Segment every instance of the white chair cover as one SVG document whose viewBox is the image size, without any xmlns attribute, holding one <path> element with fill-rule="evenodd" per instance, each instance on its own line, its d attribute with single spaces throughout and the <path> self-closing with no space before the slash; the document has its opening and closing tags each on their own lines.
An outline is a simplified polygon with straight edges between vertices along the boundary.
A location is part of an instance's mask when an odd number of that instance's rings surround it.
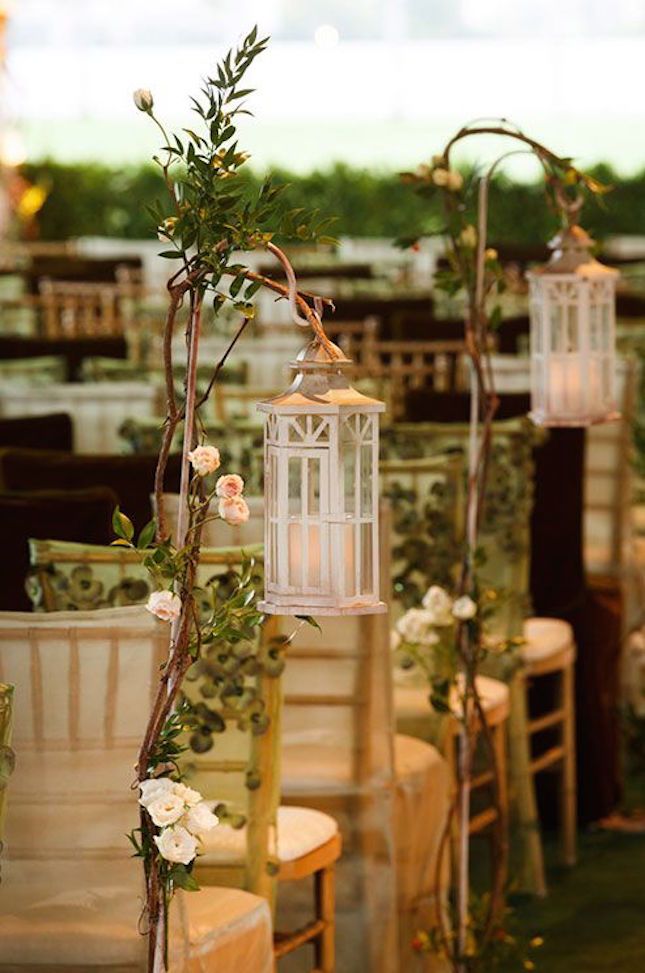
<svg viewBox="0 0 645 973">
<path fill-rule="evenodd" d="M 0 678 L 16 685 L 14 739 L 17 761 L 9 790 L 3 882 L 0 886 L 0 970 L 58 969 L 63 970 L 106 968 L 112 971 L 138 970 L 145 967 L 145 940 L 136 931 L 142 905 L 141 863 L 132 857 L 125 835 L 138 823 L 136 790 L 132 788 L 137 751 L 168 642 L 168 630 L 141 607 L 50 614 L 0 613 Z M 246 968 L 268 973 L 272 970 L 271 927 L 268 907 L 254 896 L 229 895 L 229 890 L 202 890 L 173 905 L 174 971 L 233 973 Z M 252 956 L 256 966 L 243 965 Z"/>
</svg>

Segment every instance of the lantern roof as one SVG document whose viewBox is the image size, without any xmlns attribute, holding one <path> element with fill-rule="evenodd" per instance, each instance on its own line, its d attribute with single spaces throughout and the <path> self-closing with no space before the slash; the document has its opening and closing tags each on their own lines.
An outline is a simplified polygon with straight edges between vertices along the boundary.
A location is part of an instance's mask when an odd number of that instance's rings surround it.
<svg viewBox="0 0 645 973">
<path fill-rule="evenodd" d="M 606 278 L 619 276 L 619 272 L 612 268 L 608 267 L 596 260 L 591 251 L 595 243 L 586 230 L 576 224 L 572 224 L 559 232 L 549 243 L 549 248 L 553 251 L 550 259 L 547 264 L 533 269 L 527 273 L 527 278 L 563 274 L 572 274 L 585 278 Z"/>
<path fill-rule="evenodd" d="M 290 363 L 290 367 L 296 371 L 293 382 L 286 391 L 268 400 L 258 403 L 258 410 L 268 412 L 277 409 L 288 412 L 311 411 L 313 405 L 318 412 L 333 413 L 343 410 L 360 410 L 368 412 L 382 412 L 385 408 L 384 403 L 361 393 L 350 384 L 344 370 L 352 364 L 339 347 L 328 339 L 324 343 L 317 337 L 300 351 L 295 361 Z"/>
</svg>

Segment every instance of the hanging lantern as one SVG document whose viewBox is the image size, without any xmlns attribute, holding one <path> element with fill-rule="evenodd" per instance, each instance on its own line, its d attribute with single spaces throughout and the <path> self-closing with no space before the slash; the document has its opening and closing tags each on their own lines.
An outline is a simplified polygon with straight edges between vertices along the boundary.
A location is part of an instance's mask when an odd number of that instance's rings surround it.
<svg viewBox="0 0 645 973">
<path fill-rule="evenodd" d="M 532 419 L 537 424 L 547 426 L 585 426 L 618 418 L 615 399 L 615 288 L 618 272 L 599 263 L 589 251 L 594 242 L 579 225 L 570 225 L 549 244 L 554 253 L 546 265 L 527 274 L 530 290 Z"/>
<path fill-rule="evenodd" d="M 296 370 L 295 380 L 286 392 L 257 406 L 265 415 L 265 601 L 260 605 L 263 611 L 274 614 L 303 614 L 334 615 L 375 613 L 387 610 L 379 598 L 378 489 L 378 415 L 385 405 L 360 393 L 350 385 L 343 370 L 351 363 L 323 333 L 302 350 L 291 367 Z"/>
</svg>

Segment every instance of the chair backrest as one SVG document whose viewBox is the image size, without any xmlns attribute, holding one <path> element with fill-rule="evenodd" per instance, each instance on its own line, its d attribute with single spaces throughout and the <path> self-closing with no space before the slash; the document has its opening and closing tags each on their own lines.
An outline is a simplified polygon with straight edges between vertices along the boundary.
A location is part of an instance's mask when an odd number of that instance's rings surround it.
<svg viewBox="0 0 645 973">
<path fill-rule="evenodd" d="M 464 456 L 461 450 L 421 459 L 386 459 L 379 463 L 381 495 L 388 498 L 392 507 L 391 610 L 395 616 L 410 607 L 417 607 L 430 582 L 450 588 L 454 587 L 456 568 L 462 555 L 463 533 L 463 515 L 465 495 Z"/>
<path fill-rule="evenodd" d="M 287 663 L 283 678 L 284 694 L 282 753 L 284 789 L 299 794 L 322 791 L 341 794 L 356 793 L 371 783 L 391 784 L 393 769 L 392 673 L 388 614 L 319 618 L 322 634 L 306 624 L 283 618 L 279 620 L 282 633 L 291 634 L 297 626 L 297 634 L 287 649 Z M 389 506 L 383 501 L 380 514 L 380 537 L 382 597 L 386 597 L 389 573 L 390 529 Z"/>
<path fill-rule="evenodd" d="M 126 318 L 122 290 L 119 284 L 67 281 L 61 281 L 43 277 L 39 282 L 42 314 L 43 332 L 48 338 L 89 336 L 122 335 L 126 328 Z"/>
<path fill-rule="evenodd" d="M 426 386 L 441 391 L 466 388 L 468 383 L 467 357 L 464 342 L 460 340 L 448 341 L 374 341 L 364 343 L 361 364 L 353 370 L 356 375 L 380 379 L 391 387 L 391 417 L 398 420 L 404 413 L 406 391 Z"/>
<path fill-rule="evenodd" d="M 17 757 L 7 816 L 7 843 L 10 859 L 51 861 L 57 859 L 82 861 L 118 858 L 126 860 L 129 853 L 122 836 L 138 824 L 136 793 L 133 789 L 134 766 L 149 706 L 158 685 L 160 664 L 168 650 L 168 629 L 141 607 L 84 613 L 74 612 L 38 616 L 27 613 L 0 613 L 0 681 L 15 685 L 14 745 Z"/>
<path fill-rule="evenodd" d="M 202 648 L 202 658 L 188 674 L 183 686 L 184 695 L 193 703 L 201 726 L 188 740 L 190 748 L 180 759 L 188 781 L 205 796 L 227 806 L 222 826 L 246 827 L 246 850 L 242 869 L 236 861 L 207 867 L 211 876 L 219 884 L 236 884 L 272 900 L 276 873 L 271 867 L 277 860 L 276 818 L 280 795 L 281 663 L 271 655 L 276 645 L 271 641 L 277 632 L 277 621 L 272 618 L 266 622 L 253 642 L 219 642 Z M 216 592 L 220 580 L 228 594 L 230 570 L 239 571 L 248 555 L 239 549 L 232 549 L 209 564 L 210 581 Z M 230 679 L 239 677 L 240 694 L 225 694 L 226 676 Z M 258 585 L 262 579 L 262 551 L 255 548 Z"/>
<path fill-rule="evenodd" d="M 481 581 L 501 591 L 505 596 L 492 624 L 498 631 L 514 635 L 521 634 L 521 622 L 528 610 L 530 531 L 533 485 L 532 446 L 538 434 L 527 418 L 494 422 L 492 451 L 487 490 L 480 532 L 481 545 L 486 555 L 486 561 L 480 572 Z M 386 476 L 402 486 L 424 477 L 430 488 L 439 470 L 428 460 L 442 456 L 446 474 L 450 470 L 452 478 L 466 474 L 469 426 L 461 423 L 399 423 L 383 441 L 383 469 Z M 454 485 L 437 496 L 437 527 L 445 533 L 453 523 L 459 533 L 463 526 L 458 519 L 466 485 L 462 480 L 461 488 Z M 398 543 L 405 553 L 405 543 L 413 552 L 423 537 L 419 538 L 419 519 L 425 520 L 434 510 L 423 511 L 423 496 L 416 498 L 417 517 L 410 518 L 401 499 L 398 504 L 402 515 L 397 519 L 395 505 L 395 523 L 400 533 L 407 532 L 407 537 Z M 409 575 L 414 576 L 414 555 L 409 560 Z M 425 579 L 428 584 L 442 581 L 432 576 Z M 430 549 L 426 562 L 435 568 Z M 449 508 L 441 512 L 441 502 L 445 499 Z M 437 569 L 443 565 L 437 560 Z"/>
<path fill-rule="evenodd" d="M 91 545 L 52 540 L 40 540 L 30 539 L 29 543 L 31 569 L 28 589 L 35 611 L 86 611 L 146 603 L 151 590 L 150 578 L 139 553 L 130 549 L 112 546 Z M 197 582 L 204 585 L 212 576 L 239 563 L 239 547 L 220 547 L 216 549 L 202 548 Z M 256 556 L 260 550 L 259 546 L 248 544 L 247 548 L 249 556 Z"/>
<path fill-rule="evenodd" d="M 364 359 L 366 346 L 378 338 L 380 324 L 379 319 L 373 316 L 368 316 L 364 320 L 354 321 L 336 321 L 333 317 L 325 322 L 325 330 L 332 341 L 340 346 L 345 355 L 357 365 L 361 365 Z"/>
<path fill-rule="evenodd" d="M 2 851 L 7 803 L 9 780 L 15 765 L 15 753 L 12 747 L 14 695 L 14 686 L 0 681 L 0 857 Z"/>
</svg>

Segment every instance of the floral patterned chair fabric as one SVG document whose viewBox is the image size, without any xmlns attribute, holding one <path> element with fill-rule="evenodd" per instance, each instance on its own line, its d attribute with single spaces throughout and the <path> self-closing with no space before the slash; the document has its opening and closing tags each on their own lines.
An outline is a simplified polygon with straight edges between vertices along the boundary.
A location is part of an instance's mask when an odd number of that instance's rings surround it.
<svg viewBox="0 0 645 973">
<path fill-rule="evenodd" d="M 137 552 L 124 548 L 46 540 L 30 539 L 30 560 L 32 568 L 26 586 L 35 611 L 82 611 L 121 607 L 145 603 L 151 591 L 149 576 Z M 239 548 L 230 547 L 214 549 L 203 548 L 199 570 L 201 584 L 206 585 L 214 575 L 222 573 L 222 565 L 234 566 L 239 560 Z M 262 550 L 257 546 L 248 546 L 247 553 L 256 557 Z"/>
<path fill-rule="evenodd" d="M 393 551 L 406 559 L 405 567 L 395 575 L 393 596 L 406 608 L 419 603 L 423 593 L 431 583 L 448 584 L 459 562 L 460 542 L 469 430 L 465 423 L 399 423 L 383 431 L 381 476 L 392 503 L 395 531 L 402 539 Z M 530 515 L 532 506 L 532 445 L 540 435 L 527 419 L 495 422 L 488 488 L 479 540 L 485 560 L 479 572 L 483 582 L 504 594 L 495 621 L 501 632 L 512 636 L 521 634 L 522 619 L 528 614 L 529 592 Z M 422 487 L 420 477 L 427 481 Z"/>
</svg>

